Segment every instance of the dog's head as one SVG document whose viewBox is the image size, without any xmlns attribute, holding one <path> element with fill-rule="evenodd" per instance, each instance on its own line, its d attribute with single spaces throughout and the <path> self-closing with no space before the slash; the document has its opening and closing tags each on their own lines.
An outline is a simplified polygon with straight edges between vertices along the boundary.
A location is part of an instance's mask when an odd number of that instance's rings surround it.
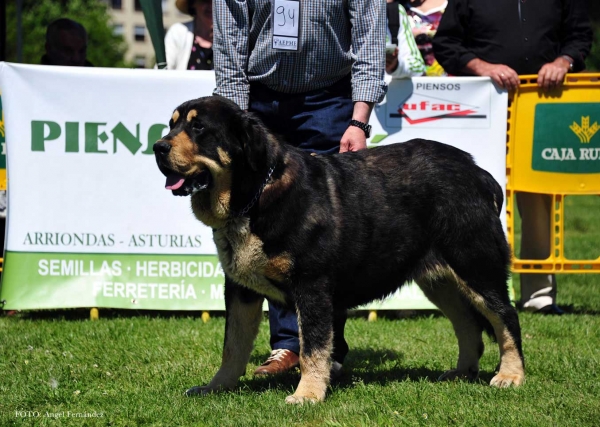
<svg viewBox="0 0 600 427">
<path fill-rule="evenodd" d="M 261 122 L 252 115 L 243 111 L 233 102 L 219 96 L 211 96 L 185 102 L 174 111 L 169 123 L 170 131 L 165 137 L 155 143 L 153 148 L 159 169 L 166 177 L 165 188 L 172 191 L 174 195 L 183 196 L 192 195 L 192 205 L 197 216 L 201 210 L 223 219 L 230 214 L 232 184 L 234 180 L 243 182 L 235 188 L 251 187 L 254 177 L 264 179 L 264 172 L 272 161 L 268 145 L 273 143 L 273 139 Z M 205 218 L 198 218 L 209 225 Z"/>
</svg>

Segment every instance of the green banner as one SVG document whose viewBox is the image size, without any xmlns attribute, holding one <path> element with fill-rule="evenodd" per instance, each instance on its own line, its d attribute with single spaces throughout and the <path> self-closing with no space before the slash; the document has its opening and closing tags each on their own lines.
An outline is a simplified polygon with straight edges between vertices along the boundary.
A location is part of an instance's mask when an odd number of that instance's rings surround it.
<svg viewBox="0 0 600 427">
<path fill-rule="evenodd" d="M 95 307 L 131 309 L 176 310 L 198 310 L 215 311 L 224 310 L 224 274 L 216 255 L 165 255 L 31 253 L 8 251 L 5 260 L 5 272 L 0 290 L 0 300 L 4 300 L 4 310 L 45 309 Z M 387 299 L 369 304 L 359 308 L 372 310 L 431 309 L 436 308 L 424 296 L 416 284 L 408 284 Z"/>
<path fill-rule="evenodd" d="M 532 160 L 532 169 L 539 171 L 577 174 L 600 173 L 600 136 L 598 132 L 600 128 L 600 103 L 549 103 L 547 104 L 537 104 L 535 113 Z"/>
<path fill-rule="evenodd" d="M 181 310 L 224 310 L 223 290 L 224 275 L 216 255 L 164 255 L 28 253 L 7 251 L 5 259 L 3 285 L 0 291 L 0 299 L 5 301 L 5 309 L 27 309 L 101 307 L 138 309 Z"/>
</svg>

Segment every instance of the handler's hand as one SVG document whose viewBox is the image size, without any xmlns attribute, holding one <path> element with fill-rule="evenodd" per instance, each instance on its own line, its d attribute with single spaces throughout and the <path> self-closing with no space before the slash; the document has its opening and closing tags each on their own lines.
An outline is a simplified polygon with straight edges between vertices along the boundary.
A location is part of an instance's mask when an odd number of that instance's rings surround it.
<svg viewBox="0 0 600 427">
<path fill-rule="evenodd" d="M 509 67 L 503 64 L 489 64 L 485 72 L 484 76 L 489 76 L 495 83 L 501 87 L 511 91 L 519 87 L 520 82 L 519 77 L 516 71 Z"/>
<path fill-rule="evenodd" d="M 546 91 L 561 86 L 564 81 L 565 76 L 569 70 L 569 63 L 564 57 L 560 57 L 551 63 L 544 64 L 538 74 L 537 85 Z"/>
<path fill-rule="evenodd" d="M 349 126 L 342 137 L 340 144 L 340 153 L 351 151 L 358 151 L 366 148 L 366 138 L 365 134 L 363 130 L 355 126 Z"/>
<path fill-rule="evenodd" d="M 473 60 L 469 61 L 465 67 L 465 71 L 470 74 L 489 77 L 499 86 L 510 91 L 514 90 L 519 86 L 520 82 L 518 74 L 516 71 L 504 64 L 495 64 L 489 63 L 478 58 L 474 58 Z"/>
</svg>

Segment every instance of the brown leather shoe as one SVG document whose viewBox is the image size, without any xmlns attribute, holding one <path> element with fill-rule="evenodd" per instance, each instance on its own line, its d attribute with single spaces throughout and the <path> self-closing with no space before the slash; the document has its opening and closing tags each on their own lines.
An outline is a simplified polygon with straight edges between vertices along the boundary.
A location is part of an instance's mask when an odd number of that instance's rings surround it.
<svg viewBox="0 0 600 427">
<path fill-rule="evenodd" d="M 290 350 L 284 349 L 277 349 L 272 351 L 270 357 L 260 366 L 255 370 L 254 375 L 272 375 L 286 372 L 299 366 L 299 356 Z"/>
</svg>

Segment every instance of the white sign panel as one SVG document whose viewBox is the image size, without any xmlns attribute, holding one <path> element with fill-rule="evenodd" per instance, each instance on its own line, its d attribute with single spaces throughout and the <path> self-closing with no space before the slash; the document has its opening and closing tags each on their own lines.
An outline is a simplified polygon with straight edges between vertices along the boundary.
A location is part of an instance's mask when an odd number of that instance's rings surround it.
<svg viewBox="0 0 600 427">
<path fill-rule="evenodd" d="M 214 88 L 214 73 L 195 71 L 135 70 L 5 65 L 2 70 L 2 89 L 6 120 L 9 182 L 9 206 L 11 218 L 7 249 L 12 251 L 134 253 L 215 254 L 211 231 L 198 222 L 192 214 L 188 198 L 175 197 L 165 188 L 165 179 L 156 166 L 152 144 L 167 132 L 169 120 L 175 108 L 184 101 L 211 94 Z"/>
</svg>

